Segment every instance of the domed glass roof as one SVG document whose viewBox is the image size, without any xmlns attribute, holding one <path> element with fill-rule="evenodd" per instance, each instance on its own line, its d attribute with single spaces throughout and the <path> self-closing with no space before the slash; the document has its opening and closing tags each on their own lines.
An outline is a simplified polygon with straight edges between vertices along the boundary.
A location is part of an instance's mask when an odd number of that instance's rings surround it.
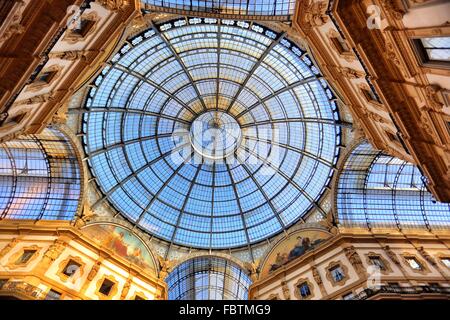
<svg viewBox="0 0 450 320">
<path fill-rule="evenodd" d="M 317 203 L 329 181 L 337 159 L 340 140 L 339 117 L 334 95 L 306 53 L 287 39 L 286 35 L 254 23 L 206 18 L 184 18 L 156 26 L 128 40 L 92 84 L 85 104 L 86 112 L 83 118 L 84 142 L 92 172 L 104 196 L 100 201 L 107 200 L 126 218 L 151 234 L 172 243 L 191 247 L 216 249 L 238 247 L 258 242 L 278 233 L 308 214 L 314 206 L 321 211 Z"/>
</svg>

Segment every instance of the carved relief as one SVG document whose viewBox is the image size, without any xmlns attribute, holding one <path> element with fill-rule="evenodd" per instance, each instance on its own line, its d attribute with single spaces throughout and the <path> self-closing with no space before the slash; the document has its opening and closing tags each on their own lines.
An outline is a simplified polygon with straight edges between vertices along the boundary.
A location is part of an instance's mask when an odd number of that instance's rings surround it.
<svg viewBox="0 0 450 320">
<path fill-rule="evenodd" d="M 314 27 L 319 27 L 323 25 L 328 22 L 329 18 L 325 13 L 328 6 L 328 3 L 325 1 L 321 1 L 309 0 L 305 1 L 305 5 L 303 11 L 304 22 L 306 22 L 309 26 Z"/>
<path fill-rule="evenodd" d="M 44 254 L 41 264 L 45 265 L 49 265 L 58 258 L 67 246 L 68 244 L 65 242 L 61 240 L 58 239 L 54 241 L 54 242 L 47 250 Z"/>
<path fill-rule="evenodd" d="M 431 264 L 431 265 L 436 266 L 437 264 L 433 257 L 426 252 L 423 247 L 419 247 L 421 248 L 418 248 L 418 251 L 425 260 Z"/>
<path fill-rule="evenodd" d="M 350 246 L 343 249 L 345 254 L 347 258 L 355 269 L 357 273 L 361 276 L 365 275 L 365 269 L 363 265 L 362 261 L 359 255 L 356 251 L 354 247 L 355 246 Z"/>
<path fill-rule="evenodd" d="M 80 50 L 78 51 L 72 51 L 56 52 L 52 52 L 48 54 L 49 58 L 56 58 L 64 60 L 72 61 L 81 60 L 86 60 L 86 53 L 84 50 Z"/>
<path fill-rule="evenodd" d="M 252 263 L 245 263 L 245 266 L 249 272 L 250 276 L 250 277 L 254 283 L 258 278 L 259 271 L 258 267 L 258 264 L 254 262 L 250 262 Z"/>
<path fill-rule="evenodd" d="M 21 23 L 23 17 L 23 13 L 25 9 L 25 2 L 22 0 L 18 0 L 10 13 L 5 21 L 0 24 L 0 47 L 7 41 L 16 35 L 24 33 L 25 27 Z"/>
<path fill-rule="evenodd" d="M 338 72 L 348 79 L 356 79 L 365 77 L 365 73 L 361 71 L 356 70 L 351 68 L 345 67 L 338 67 Z"/>
<path fill-rule="evenodd" d="M 129 290 L 130 289 L 132 280 L 129 277 L 126 282 L 122 290 L 121 296 L 120 298 L 121 300 L 125 300 L 126 296 L 127 297 Z"/>
<path fill-rule="evenodd" d="M 99 260 L 95 262 L 95 263 L 92 267 L 87 277 L 88 280 L 91 281 L 94 279 L 98 272 L 101 266 L 102 262 L 103 261 Z"/>
<path fill-rule="evenodd" d="M 402 267 L 399 260 L 395 253 L 392 251 L 388 245 L 387 245 L 383 247 L 383 249 L 386 253 L 392 262 L 398 266 Z"/>
<path fill-rule="evenodd" d="M 15 106 L 26 105 L 30 105 L 44 103 L 55 100 L 55 99 L 53 96 L 53 92 L 49 92 L 44 94 L 35 96 L 24 100 L 17 101 L 12 105 Z"/>
<path fill-rule="evenodd" d="M 0 259 L 7 255 L 14 247 L 19 241 L 19 239 L 17 238 L 13 238 L 0 252 Z"/>
<path fill-rule="evenodd" d="M 283 295 L 285 300 L 290 300 L 291 298 L 290 290 L 288 285 L 287 285 L 286 281 L 282 281 L 281 284 Z"/>
<path fill-rule="evenodd" d="M 437 111 L 440 111 L 444 106 L 444 104 L 440 96 L 441 94 L 441 88 L 435 85 L 430 85 L 425 87 L 425 90 L 428 103 Z"/>
<path fill-rule="evenodd" d="M 100 4 L 109 10 L 114 10 L 112 11 L 121 10 L 127 5 L 127 1 L 125 0 L 97 0 Z"/>
<path fill-rule="evenodd" d="M 163 258 L 158 255 L 157 255 L 159 262 L 160 266 L 160 270 L 158 276 L 160 279 L 164 280 L 168 275 L 171 268 L 175 262 L 176 261 L 171 261 L 163 259 Z"/>
<path fill-rule="evenodd" d="M 384 8 L 394 19 L 399 20 L 403 19 L 404 14 L 406 13 L 403 9 L 398 7 L 398 6 L 394 0 L 381 0 L 381 3 Z"/>
</svg>

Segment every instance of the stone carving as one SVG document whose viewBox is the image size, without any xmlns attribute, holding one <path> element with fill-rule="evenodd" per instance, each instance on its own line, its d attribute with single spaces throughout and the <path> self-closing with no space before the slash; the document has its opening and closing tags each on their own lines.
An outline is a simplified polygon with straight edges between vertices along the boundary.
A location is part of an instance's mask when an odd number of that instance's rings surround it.
<svg viewBox="0 0 450 320">
<path fill-rule="evenodd" d="M 354 79 L 363 78 L 365 75 L 365 73 L 361 71 L 356 70 L 351 68 L 345 67 L 338 67 L 338 71 L 345 77 L 349 79 Z"/>
<path fill-rule="evenodd" d="M 96 261 L 89 273 L 87 277 L 88 280 L 91 281 L 92 281 L 97 274 L 99 270 L 102 263 L 101 260 L 97 260 L 99 261 Z"/>
<path fill-rule="evenodd" d="M 284 300 L 289 300 L 291 299 L 290 290 L 286 282 L 287 281 L 282 281 L 281 284 L 284 298 L 286 299 Z"/>
<path fill-rule="evenodd" d="M 126 300 L 125 299 L 128 294 L 131 284 L 131 279 L 127 279 L 127 280 L 123 288 L 120 299 L 122 300 Z"/>
<path fill-rule="evenodd" d="M 328 22 L 329 18 L 325 13 L 328 5 L 326 1 L 318 1 L 310 0 L 305 2 L 305 7 L 303 11 L 305 21 L 309 26 L 314 27 L 318 27 L 323 25 Z"/>
<path fill-rule="evenodd" d="M 110 10 L 116 11 L 117 10 L 121 10 L 127 5 L 127 1 L 125 0 L 98 0 L 99 3 L 106 8 Z"/>
<path fill-rule="evenodd" d="M 344 252 L 346 256 L 350 262 L 355 268 L 358 274 L 363 274 L 365 270 L 361 259 L 359 255 L 356 251 L 353 245 L 348 247 L 344 248 Z"/>
<path fill-rule="evenodd" d="M 392 251 L 388 245 L 387 245 L 383 247 L 383 249 L 391 260 L 392 261 L 397 265 L 399 266 L 401 265 L 399 260 L 395 253 Z"/>
<path fill-rule="evenodd" d="M 13 238 L 0 252 L 0 259 L 2 258 L 10 252 L 19 241 L 18 238 Z"/>
<path fill-rule="evenodd" d="M 25 7 L 25 2 L 22 0 L 17 0 L 15 6 L 12 11 L 8 16 L 6 21 L 0 24 L 0 46 L 1 46 L 15 35 L 24 33 L 25 29 L 23 25 L 21 25 L 22 18 Z"/>
<path fill-rule="evenodd" d="M 397 20 L 401 20 L 406 12 L 398 7 L 394 0 L 382 0 L 381 3 L 382 5 L 385 9 L 388 12 Z"/>
<path fill-rule="evenodd" d="M 163 280 L 167 277 L 172 266 L 174 262 L 169 261 L 164 259 L 158 255 L 157 256 L 160 266 L 160 271 L 158 277 Z"/>
<path fill-rule="evenodd" d="M 13 106 L 26 105 L 30 105 L 44 103 L 49 101 L 53 101 L 55 99 L 53 96 L 53 92 L 49 92 L 44 94 L 35 96 L 28 99 L 18 101 L 13 104 Z"/>
<path fill-rule="evenodd" d="M 428 85 L 430 86 L 425 87 L 425 90 L 428 101 L 434 109 L 439 110 L 443 108 L 444 107 L 444 103 L 440 100 L 439 95 L 441 89 L 437 86 L 433 85 Z"/>
<path fill-rule="evenodd" d="M 79 60 L 86 60 L 86 52 L 82 50 L 78 51 L 73 51 L 57 52 L 53 52 L 49 53 L 49 58 L 58 58 L 64 60 L 74 61 Z"/>
<path fill-rule="evenodd" d="M 258 264 L 254 262 L 250 262 L 252 263 L 245 263 L 246 270 L 247 269 L 250 273 L 250 277 L 254 283 L 258 278 L 259 271 L 258 267 Z"/>
<path fill-rule="evenodd" d="M 418 248 L 418 251 L 424 259 L 432 265 L 435 266 L 437 265 L 436 261 L 425 251 L 423 247 L 419 247 L 421 248 Z"/>
<path fill-rule="evenodd" d="M 45 264 L 49 264 L 56 260 L 61 254 L 67 246 L 67 243 L 61 240 L 57 239 L 56 239 L 52 245 L 48 248 L 43 257 L 42 263 Z"/>
<path fill-rule="evenodd" d="M 324 286 L 322 278 L 317 268 L 318 267 L 312 266 L 311 268 L 313 276 L 314 279 L 316 283 L 317 283 L 322 294 L 322 296 L 326 296 L 327 294 L 327 293 Z"/>
</svg>

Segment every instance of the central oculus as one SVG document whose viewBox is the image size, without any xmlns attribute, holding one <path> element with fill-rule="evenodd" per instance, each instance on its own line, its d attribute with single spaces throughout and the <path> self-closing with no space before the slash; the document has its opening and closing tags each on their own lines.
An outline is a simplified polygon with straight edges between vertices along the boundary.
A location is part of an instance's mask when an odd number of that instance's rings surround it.
<svg viewBox="0 0 450 320">
<path fill-rule="evenodd" d="M 203 113 L 196 118 L 193 122 L 190 129 L 190 141 L 192 146 L 196 152 L 205 158 L 215 160 L 224 159 L 231 155 L 240 145 L 242 138 L 241 129 L 238 123 L 233 117 L 226 113 L 221 111 L 216 110 Z"/>
</svg>

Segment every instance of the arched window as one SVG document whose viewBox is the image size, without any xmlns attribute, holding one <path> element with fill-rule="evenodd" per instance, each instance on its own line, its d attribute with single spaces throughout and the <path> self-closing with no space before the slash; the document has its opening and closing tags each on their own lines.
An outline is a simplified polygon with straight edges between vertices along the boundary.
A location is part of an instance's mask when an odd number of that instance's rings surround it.
<svg viewBox="0 0 450 320">
<path fill-rule="evenodd" d="M 418 168 L 410 163 L 375 150 L 370 144 L 365 142 L 355 147 L 345 163 L 338 184 L 337 207 L 339 222 L 345 226 L 365 226 L 369 228 L 380 227 L 395 227 L 399 229 L 412 228 L 426 228 L 431 229 L 448 228 L 450 224 L 450 208 L 449 204 L 437 202 L 426 189 L 425 180 Z"/>
<path fill-rule="evenodd" d="M 167 278 L 169 300 L 244 300 L 248 299 L 248 291 L 251 281 L 247 274 L 236 264 L 223 258 L 204 256 L 191 259 L 179 265 L 171 272 Z"/>
<path fill-rule="evenodd" d="M 17 139 L 0 144 L 0 219 L 67 220 L 73 219 L 78 207 L 80 196 L 80 171 L 78 162 L 72 147 L 63 134 L 55 129 L 45 129 L 42 134 L 23 136 Z"/>
<path fill-rule="evenodd" d="M 143 2 L 147 5 L 146 8 L 158 11 L 163 11 L 182 14 L 188 11 L 195 13 L 217 14 L 226 15 L 246 15 L 271 17 L 282 16 L 290 16 L 294 14 L 296 0 L 266 0 L 254 1 L 244 0 L 240 1 L 232 0 L 207 0 L 203 1 L 179 0 L 144 0 Z"/>
</svg>

